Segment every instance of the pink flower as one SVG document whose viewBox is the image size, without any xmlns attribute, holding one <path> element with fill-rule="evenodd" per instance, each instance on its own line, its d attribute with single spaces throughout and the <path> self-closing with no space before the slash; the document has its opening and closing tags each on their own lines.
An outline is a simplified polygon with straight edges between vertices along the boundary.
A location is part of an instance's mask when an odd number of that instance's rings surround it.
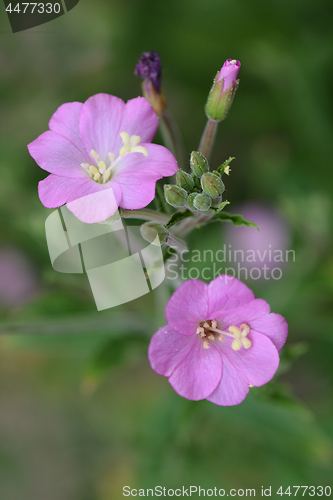
<svg viewBox="0 0 333 500">
<path fill-rule="evenodd" d="M 125 103 L 119 98 L 106 94 L 98 94 L 91 97 L 83 104 L 78 102 L 66 103 L 59 107 L 50 120 L 49 129 L 28 145 L 29 152 L 39 166 L 51 174 L 39 184 L 39 197 L 45 207 L 54 208 L 67 203 L 67 207 L 83 222 L 92 223 L 103 221 L 115 213 L 118 207 L 129 209 L 139 209 L 145 207 L 154 199 L 156 180 L 175 174 L 177 170 L 176 160 L 166 148 L 151 143 L 158 126 L 158 118 L 148 101 L 141 96 Z"/>
<path fill-rule="evenodd" d="M 221 275 L 208 285 L 200 280 L 190 280 L 181 285 L 168 302 L 165 313 L 168 324 L 157 331 L 151 339 L 148 355 L 152 367 L 158 374 L 168 377 L 171 385 L 178 394 L 190 400 L 206 399 L 218 405 L 229 406 L 241 403 L 248 393 L 250 386 L 260 386 L 271 380 L 279 365 L 278 351 L 283 347 L 287 336 L 288 326 L 285 319 L 279 314 L 270 313 L 270 306 L 263 299 L 255 299 L 252 291 L 239 280 L 227 275 Z"/>
</svg>

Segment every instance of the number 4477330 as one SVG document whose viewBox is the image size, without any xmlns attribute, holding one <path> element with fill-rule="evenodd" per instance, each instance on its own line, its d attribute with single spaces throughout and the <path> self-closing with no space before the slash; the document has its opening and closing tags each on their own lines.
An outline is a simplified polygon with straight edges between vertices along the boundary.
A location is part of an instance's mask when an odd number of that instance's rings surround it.
<svg viewBox="0 0 333 500">
<path fill-rule="evenodd" d="M 284 492 L 282 486 L 278 489 L 277 494 L 283 496 L 281 495 L 295 496 L 299 493 L 300 496 L 305 496 L 306 492 L 310 496 L 324 496 L 328 497 L 331 496 L 331 487 L 329 486 L 324 487 L 322 486 L 294 486 L 290 487 L 290 485 Z M 291 488 L 293 488 L 293 492 L 292 490 Z"/>
<path fill-rule="evenodd" d="M 21 3 L 17 3 L 13 8 L 11 3 L 6 7 L 6 11 L 10 13 L 24 13 L 22 14 L 29 13 L 38 13 L 42 14 L 45 13 L 49 14 L 54 13 L 59 13 L 61 9 L 60 3 L 54 3 L 56 4 L 49 3 L 43 4 L 45 3 L 27 3 L 23 2 Z"/>
</svg>

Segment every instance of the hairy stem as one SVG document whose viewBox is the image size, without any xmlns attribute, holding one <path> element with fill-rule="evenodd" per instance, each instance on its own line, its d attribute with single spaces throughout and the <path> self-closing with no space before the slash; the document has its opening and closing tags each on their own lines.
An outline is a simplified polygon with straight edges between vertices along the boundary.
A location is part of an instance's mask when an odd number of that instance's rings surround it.
<svg viewBox="0 0 333 500">
<path fill-rule="evenodd" d="M 212 120 L 209 118 L 200 141 L 199 150 L 208 160 L 213 146 L 216 133 L 217 129 L 218 123 L 217 121 Z"/>
</svg>

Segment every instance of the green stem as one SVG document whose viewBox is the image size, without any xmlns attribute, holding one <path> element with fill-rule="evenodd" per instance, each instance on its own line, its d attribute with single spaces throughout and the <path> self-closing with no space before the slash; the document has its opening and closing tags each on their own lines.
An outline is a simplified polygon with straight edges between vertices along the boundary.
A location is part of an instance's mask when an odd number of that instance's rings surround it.
<svg viewBox="0 0 333 500">
<path fill-rule="evenodd" d="M 208 120 L 201 139 L 199 147 L 199 152 L 201 152 L 208 160 L 213 146 L 216 133 L 218 124 L 218 122 L 209 118 Z"/>
<path fill-rule="evenodd" d="M 181 222 L 176 226 L 173 229 L 173 233 L 175 237 L 181 236 L 182 237 L 186 236 L 186 235 L 194 229 L 199 227 L 214 216 L 214 213 L 204 214 L 205 213 L 201 213 L 193 217 L 190 217 L 186 219 Z"/>
<path fill-rule="evenodd" d="M 170 216 L 167 215 L 163 213 L 150 209 L 140 209 L 136 210 L 122 209 L 121 212 L 121 217 L 126 218 L 131 218 L 144 220 L 151 221 L 155 221 L 165 225 L 168 221 L 170 217 Z"/>
</svg>

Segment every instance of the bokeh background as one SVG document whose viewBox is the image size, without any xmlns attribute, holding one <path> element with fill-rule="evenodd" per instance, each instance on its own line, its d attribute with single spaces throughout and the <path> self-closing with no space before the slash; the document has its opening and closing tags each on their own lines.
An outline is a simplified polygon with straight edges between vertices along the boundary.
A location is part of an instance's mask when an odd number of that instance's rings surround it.
<svg viewBox="0 0 333 500">
<path fill-rule="evenodd" d="M 149 488 L 160 485 L 170 488 L 193 485 L 209 488 L 257 488 L 272 486 L 272 498 L 280 485 L 332 485 L 333 427 L 333 257 L 332 252 L 333 116 L 333 12 L 331 0 L 170 0 L 82 1 L 71 12 L 48 24 L 13 35 L 2 5 L 0 24 L 0 381 L 0 500 L 114 500 L 122 498 L 122 487 Z M 59 105 L 69 101 L 82 101 L 99 92 L 111 93 L 127 100 L 140 94 L 140 81 L 132 73 L 142 51 L 156 49 L 163 61 L 164 88 L 169 108 L 182 132 L 187 155 L 197 147 L 205 122 L 203 108 L 213 77 L 228 57 L 241 60 L 240 86 L 228 119 L 220 125 L 211 164 L 216 167 L 230 155 L 237 157 L 226 183 L 231 212 L 245 211 L 263 226 L 264 247 L 271 243 L 295 250 L 296 260 L 285 265 L 281 280 L 251 280 L 245 282 L 287 319 L 291 329 L 278 375 L 265 387 L 252 389 L 246 401 L 238 407 L 223 408 L 204 401 L 194 403 L 177 396 L 164 378 L 151 371 L 146 354 L 150 337 L 164 322 L 164 306 L 171 292 L 168 284 L 131 303 L 97 313 L 86 276 L 55 273 L 50 264 L 44 232 L 45 218 L 51 213 L 38 202 L 37 183 L 46 176 L 28 155 L 26 145 L 47 129 L 48 120 Z M 236 233 L 218 223 L 191 233 L 190 248 L 217 250 L 236 237 L 237 244 L 256 245 L 254 229 Z"/>
</svg>

